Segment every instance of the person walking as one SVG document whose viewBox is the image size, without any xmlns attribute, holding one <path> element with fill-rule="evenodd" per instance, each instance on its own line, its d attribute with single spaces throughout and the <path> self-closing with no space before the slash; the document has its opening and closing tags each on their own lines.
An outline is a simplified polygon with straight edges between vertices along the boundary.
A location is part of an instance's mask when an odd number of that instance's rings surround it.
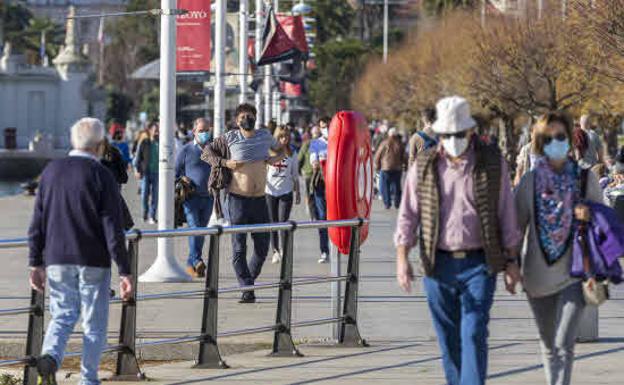
<svg viewBox="0 0 624 385">
<path fill-rule="evenodd" d="M 159 145 L 159 126 L 157 122 L 152 122 L 149 126 L 149 137 L 142 140 L 139 145 L 137 151 L 134 163 L 137 178 L 141 180 L 141 193 L 143 209 L 143 221 L 152 224 L 156 224 L 156 214 L 158 202 Z"/>
<path fill-rule="evenodd" d="M 264 224 L 269 222 L 265 192 L 267 175 L 266 168 L 267 164 L 276 164 L 283 159 L 283 151 L 267 129 L 255 130 L 256 114 L 256 108 L 249 104 L 242 104 L 237 107 L 235 115 L 239 129 L 229 131 L 206 146 L 201 158 L 215 168 L 225 167 L 231 170 L 231 179 L 227 196 L 231 225 L 241 225 Z M 254 248 L 251 260 L 247 264 L 247 235 L 244 233 L 232 235 L 233 263 L 235 272 L 240 286 L 252 286 L 260 274 L 269 250 L 270 237 L 269 233 L 253 233 Z M 256 299 L 254 290 L 245 290 L 239 303 L 254 303 Z M 269 153 L 271 149 L 277 154 L 271 157 Z M 219 156 L 225 152 L 229 157 Z"/>
<path fill-rule="evenodd" d="M 419 242 L 421 266 L 425 274 L 424 287 L 442 355 L 442 363 L 448 385 L 483 385 L 487 377 L 488 347 L 487 343 L 489 316 L 495 290 L 497 273 L 504 271 L 507 289 L 513 293 L 520 277 L 517 262 L 517 247 L 522 237 L 518 228 L 507 163 L 496 146 L 483 143 L 475 133 L 476 121 L 471 117 L 469 103 L 462 97 L 454 96 L 441 99 L 437 104 L 437 119 L 432 129 L 441 139 L 441 144 L 419 154 L 409 171 L 398 217 L 395 238 L 397 250 L 397 280 L 403 290 L 409 293 L 414 277 L 412 267 L 408 259 L 409 251 Z"/>
<path fill-rule="evenodd" d="M 520 229 L 525 236 L 522 257 L 522 281 L 540 336 L 543 362 L 547 385 L 570 385 L 577 328 L 585 306 L 580 279 L 570 277 L 570 271 L 575 220 L 584 220 L 589 217 L 589 208 L 579 203 L 585 198 L 581 196 L 581 166 L 570 157 L 573 126 L 572 120 L 565 113 L 553 112 L 541 117 L 536 124 L 532 150 L 539 156 L 534 169 L 526 174 L 517 187 L 515 199 Z M 586 198 L 591 201 L 602 203 L 602 193 L 596 175 L 587 171 Z"/>
<path fill-rule="evenodd" d="M 281 152 L 285 154 L 285 158 L 273 165 L 268 165 L 267 170 L 267 174 L 266 197 L 269 215 L 269 218 L 272 223 L 285 222 L 289 220 L 293 202 L 298 205 L 301 199 L 300 192 L 297 154 L 291 146 L 291 133 L 287 126 L 282 125 L 277 128 L 274 133 L 274 137 L 277 142 Z M 280 263 L 282 254 L 284 251 L 281 246 L 278 231 L 273 231 L 271 237 L 273 250 L 272 263 L 275 264 Z M 280 237 L 284 238 L 284 232 Z M 277 155 L 275 152 L 271 155 Z"/>
<path fill-rule="evenodd" d="M 312 194 L 314 205 L 315 216 L 317 220 L 326 220 L 327 209 L 325 191 L 325 183 L 324 179 L 327 156 L 330 117 L 324 117 L 319 120 L 318 124 L 321 134 L 319 138 L 315 139 L 311 142 L 309 150 L 310 154 L 310 163 L 313 170 L 313 174 L 311 182 Z M 321 255 L 317 263 L 323 264 L 329 262 L 329 238 L 327 228 L 319 229 L 319 235 Z"/>
<path fill-rule="evenodd" d="M 320 136 L 320 130 L 317 126 L 313 126 L 310 133 L 311 137 L 310 139 L 304 141 L 298 155 L 299 169 L 304 181 L 305 191 L 305 202 L 307 210 L 311 220 L 316 220 L 316 211 L 314 201 L 314 197 L 312 185 L 312 179 L 314 172 L 310 159 L 310 146 L 313 140 Z"/>
<path fill-rule="evenodd" d="M 605 163 L 604 149 L 602 141 L 599 134 L 591 127 L 591 117 L 588 113 L 580 117 L 579 122 L 579 129 L 581 130 L 585 137 L 583 146 L 576 146 L 578 153 L 577 152 L 578 164 L 585 169 L 589 169 L 599 163 Z M 580 133 L 574 134 L 578 137 Z"/>
<path fill-rule="evenodd" d="M 436 118 L 436 113 L 435 108 L 429 107 L 422 110 L 421 117 L 422 129 L 413 134 L 408 143 L 408 162 L 410 167 L 414 162 L 418 154 L 419 153 L 437 145 L 438 141 L 431 128 Z"/>
<path fill-rule="evenodd" d="M 389 136 L 380 145 L 375 155 L 374 160 L 376 170 L 380 172 L 380 188 L 385 208 L 389 210 L 394 202 L 394 207 L 398 209 L 401 201 L 402 178 L 403 170 L 407 164 L 405 151 L 398 132 L 394 127 L 389 130 Z"/>
<path fill-rule="evenodd" d="M 197 118 L 193 124 L 193 141 L 182 146 L 176 158 L 176 178 L 187 177 L 192 183 L 194 193 L 183 202 L 184 215 L 189 227 L 206 227 L 212 214 L 213 204 L 213 197 L 208 188 L 208 182 L 211 172 L 211 166 L 200 159 L 205 148 L 212 140 L 212 134 L 210 126 L 207 120 L 203 118 Z M 205 277 L 206 265 L 202 259 L 205 236 L 190 236 L 189 241 L 189 252 L 186 271 L 191 276 L 195 278 Z"/>
<path fill-rule="evenodd" d="M 97 373 L 102 352 L 106 345 L 111 276 L 111 259 L 116 262 L 120 276 L 120 294 L 123 300 L 129 300 L 132 292 L 132 281 L 122 225 L 121 202 L 119 188 L 112 174 L 99 162 L 105 133 L 104 123 L 94 118 L 82 118 L 71 127 L 71 141 L 73 149 L 68 157 L 50 162 L 42 173 L 28 234 L 29 247 L 30 283 L 33 289 L 43 292 L 46 287 L 49 291 L 51 319 L 46 332 L 41 353 L 36 362 L 42 385 L 56 384 L 55 374 L 62 364 L 67 342 L 78 320 L 82 315 L 83 347 L 81 366 L 81 385 L 96 385 L 100 383 Z"/>
</svg>

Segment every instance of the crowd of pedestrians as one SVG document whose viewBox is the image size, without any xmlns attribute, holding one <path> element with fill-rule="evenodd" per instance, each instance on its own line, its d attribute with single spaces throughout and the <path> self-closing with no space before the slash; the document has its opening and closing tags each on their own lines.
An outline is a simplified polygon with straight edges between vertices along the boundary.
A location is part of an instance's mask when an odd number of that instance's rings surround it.
<svg viewBox="0 0 624 385">
<path fill-rule="evenodd" d="M 448 385 L 481 385 L 487 381 L 488 327 L 499 272 L 509 293 L 516 294 L 520 282 L 530 304 L 539 334 L 548 384 L 570 385 L 577 328 L 586 303 L 582 279 L 570 274 L 574 236 L 580 223 L 589 223 L 591 202 L 624 208 L 624 147 L 613 156 L 605 150 L 588 114 L 581 117 L 576 125 L 566 112 L 547 112 L 527 128 L 527 142 L 520 147 L 514 170 L 510 168 L 493 135 L 482 136 L 466 99 L 457 96 L 440 99 L 435 108 L 422 110 L 419 130 L 407 139 L 385 121 L 374 134 L 374 167 L 379 173 L 379 190 L 385 209 L 399 209 L 394 240 L 397 252 L 397 280 L 402 289 L 410 291 L 415 275 L 409 259 L 410 250 L 418 246 L 424 289 L 442 355 L 442 363 Z M 29 234 L 30 283 L 35 290 L 49 290 L 51 319 L 37 364 L 42 384 L 54 383 L 55 373 L 62 364 L 66 343 L 81 314 L 85 340 L 81 369 L 83 384 L 98 384 L 97 370 L 106 339 L 112 260 L 118 265 L 121 298 L 128 300 L 133 290 L 123 233 L 135 225 L 120 192 L 131 168 L 139 180 L 144 222 L 155 224 L 157 219 L 159 152 L 159 123 L 150 121 L 129 146 L 123 126 L 113 125 L 107 139 L 102 121 L 86 117 L 70 128 L 73 149 L 68 157 L 49 163 L 41 177 Z M 184 192 L 180 205 L 188 227 L 206 227 L 213 216 L 234 225 L 250 225 L 289 221 L 293 206 L 303 201 L 312 221 L 327 219 L 325 180 L 330 118 L 324 117 L 306 131 L 291 124 L 257 128 L 255 107 L 244 103 L 236 109 L 233 126 L 221 136 L 214 139 L 210 120 L 197 118 L 188 132 L 181 124 L 175 135 L 175 175 Z M 250 259 L 246 234 L 232 235 L 232 263 L 239 284 L 245 288 L 239 303 L 255 303 L 253 287 L 269 254 L 273 264 L 280 263 L 284 250 L 284 233 L 253 233 Z M 185 270 L 194 278 L 206 275 L 203 236 L 192 236 Z M 320 264 L 329 262 L 328 229 L 319 229 Z"/>
</svg>

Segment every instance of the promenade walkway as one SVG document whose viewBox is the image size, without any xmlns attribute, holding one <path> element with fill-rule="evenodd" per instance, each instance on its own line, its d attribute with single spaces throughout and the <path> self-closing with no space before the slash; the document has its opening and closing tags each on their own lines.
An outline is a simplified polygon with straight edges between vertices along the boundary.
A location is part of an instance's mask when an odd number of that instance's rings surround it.
<svg viewBox="0 0 624 385">
<path fill-rule="evenodd" d="M 415 292 L 411 295 L 402 294 L 395 283 L 394 251 L 392 245 L 395 213 L 376 205 L 369 238 L 362 250 L 359 320 L 361 333 L 372 345 L 366 349 L 340 349 L 327 344 L 331 329 L 328 325 L 294 329 L 294 335 L 305 358 L 272 358 L 267 356 L 273 334 L 226 338 L 220 340 L 226 361 L 233 368 L 226 370 L 190 370 L 196 345 L 171 346 L 140 351 L 142 359 L 165 359 L 182 361 L 161 363 L 147 362 L 142 369 L 158 384 L 197 384 L 207 382 L 235 384 L 413 384 L 444 384 L 439 355 L 420 281 L 415 284 Z M 535 326 L 524 295 L 511 296 L 506 293 L 500 281 L 491 321 L 491 384 L 539 385 L 544 383 Z M 624 289 L 616 288 L 610 301 L 601 308 L 600 330 L 601 342 L 578 345 L 579 360 L 576 367 L 574 384 L 623 384 L 624 340 Z M 198 333 L 201 315 L 201 298 L 186 298 L 140 303 L 138 309 L 138 335 L 142 341 Z M 224 295 L 220 301 L 219 330 L 230 330 L 275 322 L 276 291 L 260 292 L 258 304 L 240 306 L 237 295 Z M 1 252 L 0 287 L 0 307 L 26 306 L 28 293 L 25 250 Z M 327 285 L 297 287 L 294 292 L 293 321 L 331 316 L 330 289 Z M 24 236 L 30 219 L 33 198 L 19 196 L 0 199 L 0 238 Z M 318 265 L 318 238 L 316 233 L 299 231 L 295 239 L 295 278 L 329 275 L 330 265 Z M 24 354 L 19 342 L 25 338 L 26 316 L 0 318 L 0 355 Z M 179 284 L 141 284 L 138 290 L 142 293 L 200 289 L 203 281 Z M 222 239 L 221 286 L 236 285 L 229 259 L 230 251 L 229 239 Z M 144 241 L 141 245 L 139 271 L 145 271 L 155 257 L 156 243 Z M 140 219 L 140 207 L 133 182 L 124 192 L 136 217 Z M 279 276 L 279 267 L 267 262 L 260 280 L 273 281 Z M 111 343 L 115 337 L 118 327 L 119 307 L 111 307 Z M 177 240 L 175 248 L 180 263 L 185 259 L 187 248 L 186 240 Z M 294 212 L 295 219 L 306 219 L 302 204 Z M 75 383 L 76 368 L 69 368 L 70 378 L 60 383 Z M 79 330 L 69 350 L 79 350 Z M 12 373 L 22 375 L 17 368 Z"/>
</svg>

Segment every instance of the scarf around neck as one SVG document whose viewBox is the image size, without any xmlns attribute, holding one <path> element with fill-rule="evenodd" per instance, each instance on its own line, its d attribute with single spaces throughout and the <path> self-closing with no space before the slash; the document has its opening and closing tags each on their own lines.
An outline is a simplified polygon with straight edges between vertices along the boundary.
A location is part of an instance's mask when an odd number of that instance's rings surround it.
<svg viewBox="0 0 624 385">
<path fill-rule="evenodd" d="M 536 223 L 540 245 L 547 263 L 551 265 L 558 261 L 568 249 L 573 232 L 574 214 L 574 207 L 580 195 L 579 187 L 580 169 L 571 159 L 567 161 L 562 172 L 557 172 L 552 169 L 546 158 L 540 156 L 535 163 L 535 201 Z"/>
</svg>

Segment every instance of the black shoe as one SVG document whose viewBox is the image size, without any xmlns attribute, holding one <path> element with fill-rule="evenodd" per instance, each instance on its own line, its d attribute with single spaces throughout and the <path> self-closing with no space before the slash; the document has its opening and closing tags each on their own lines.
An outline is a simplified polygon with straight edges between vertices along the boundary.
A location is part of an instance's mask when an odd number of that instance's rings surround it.
<svg viewBox="0 0 624 385">
<path fill-rule="evenodd" d="M 203 261 L 199 261 L 194 267 L 194 269 L 198 278 L 202 278 L 205 277 L 206 270 L 206 266 Z"/>
<path fill-rule="evenodd" d="M 247 291 L 243 292 L 241 299 L 239 302 L 239 303 L 243 304 L 250 303 L 254 303 L 256 302 L 256 298 L 254 292 L 255 291 Z"/>
<path fill-rule="evenodd" d="M 39 376 L 38 385 L 57 385 L 56 377 L 57 367 L 56 361 L 49 355 L 43 355 L 37 359 L 37 364 L 36 362 L 37 369 Z"/>
</svg>

